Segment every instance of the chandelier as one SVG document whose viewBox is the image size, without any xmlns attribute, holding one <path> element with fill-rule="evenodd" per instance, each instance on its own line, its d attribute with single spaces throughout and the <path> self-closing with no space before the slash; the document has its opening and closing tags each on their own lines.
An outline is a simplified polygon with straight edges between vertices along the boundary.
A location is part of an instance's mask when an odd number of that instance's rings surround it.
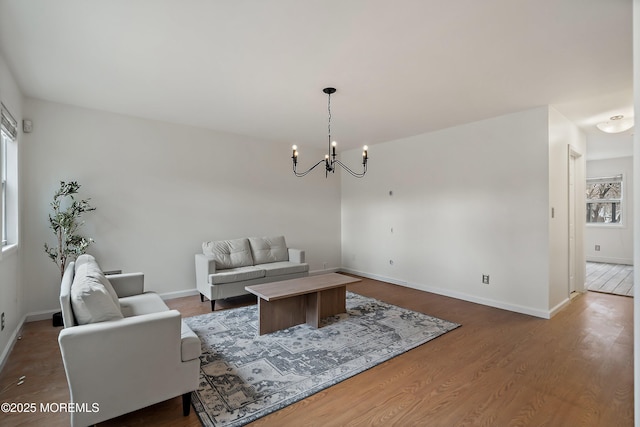
<svg viewBox="0 0 640 427">
<path fill-rule="evenodd" d="M 337 159 L 336 149 L 337 143 L 331 139 L 331 94 L 335 93 L 337 89 L 329 87 L 322 90 L 328 95 L 328 132 L 329 150 L 324 159 L 319 161 L 307 170 L 304 172 L 297 172 L 298 156 L 297 145 L 292 146 L 292 161 L 294 176 L 301 177 L 306 175 L 322 163 L 325 165 L 325 176 L 328 177 L 329 172 L 335 173 L 336 166 L 340 166 L 354 177 L 361 178 L 366 174 L 367 170 L 368 152 L 368 148 L 366 145 L 363 147 L 362 172 L 355 172 Z"/>
</svg>

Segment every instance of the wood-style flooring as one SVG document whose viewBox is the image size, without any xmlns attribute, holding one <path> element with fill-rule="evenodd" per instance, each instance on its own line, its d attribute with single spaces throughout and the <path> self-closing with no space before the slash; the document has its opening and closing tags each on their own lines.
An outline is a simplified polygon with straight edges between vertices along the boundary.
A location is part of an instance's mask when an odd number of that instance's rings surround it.
<svg viewBox="0 0 640 427">
<path fill-rule="evenodd" d="M 371 280 L 365 279 L 360 283 L 348 286 L 349 290 L 394 304 L 463 324 L 458 328 L 430 342 L 257 421 L 251 426 L 553 426 L 632 426 L 634 414 L 633 402 L 633 299 L 614 295 L 587 292 L 575 298 L 550 321 Z M 0 376 L 0 402 L 68 402 L 69 395 L 57 342 L 58 328 L 52 327 L 49 321 L 27 323 Z M 99 426 L 200 426 L 194 410 L 188 418 L 181 415 L 181 398 L 177 397 L 104 423 Z M 31 414 L 0 414 L 0 426 L 69 426 L 69 414 L 36 412 Z M 186 317 L 209 312 L 210 304 L 194 296 L 167 301 Z M 215 304 L 220 310 L 256 302 L 251 296 Z M 87 356 L 97 360 L 110 355 L 95 355 L 87 348 Z M 17 378 L 26 375 L 24 384 L 16 386 Z"/>
<path fill-rule="evenodd" d="M 586 267 L 586 281 L 587 289 L 591 291 L 620 295 L 633 297 L 633 271 L 634 267 L 630 265 L 615 264 L 605 263 L 587 262 Z"/>
</svg>

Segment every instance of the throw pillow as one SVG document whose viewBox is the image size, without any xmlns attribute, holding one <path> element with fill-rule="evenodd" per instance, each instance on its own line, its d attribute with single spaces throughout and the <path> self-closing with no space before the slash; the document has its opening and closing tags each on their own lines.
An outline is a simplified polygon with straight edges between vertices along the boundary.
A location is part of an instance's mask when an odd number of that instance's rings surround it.
<svg viewBox="0 0 640 427">
<path fill-rule="evenodd" d="M 259 237 L 249 238 L 251 248 L 254 260 L 256 265 L 275 262 L 287 261 L 289 260 L 288 251 L 284 236 L 277 236 L 275 237 Z"/>
<path fill-rule="evenodd" d="M 120 304 L 118 296 L 110 282 L 104 274 L 93 256 L 88 254 L 83 254 L 77 258 L 75 268 L 75 276 L 89 276 L 99 281 L 105 288 L 113 300 L 116 306 L 120 309 Z"/>
<path fill-rule="evenodd" d="M 112 297 L 100 280 L 90 276 L 79 275 L 74 278 L 71 288 L 70 297 L 76 320 L 79 325 L 118 319 L 123 319 L 122 313 L 114 302 Z"/>
<path fill-rule="evenodd" d="M 242 267 L 247 266 L 252 266 L 254 262 L 252 256 L 248 238 L 241 239 L 204 242 L 202 246 L 204 255 L 214 256 L 216 264 L 216 269 L 225 269 Z"/>
</svg>

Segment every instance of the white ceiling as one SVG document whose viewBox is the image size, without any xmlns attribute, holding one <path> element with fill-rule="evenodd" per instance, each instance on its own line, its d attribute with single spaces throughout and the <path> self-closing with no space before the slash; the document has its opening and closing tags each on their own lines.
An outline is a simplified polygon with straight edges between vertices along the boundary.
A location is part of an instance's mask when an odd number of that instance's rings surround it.
<svg viewBox="0 0 640 427">
<path fill-rule="evenodd" d="M 325 147 L 327 123 L 326 85 L 339 89 L 332 97 L 332 132 L 343 148 L 383 142 L 548 104 L 552 105 L 589 133 L 598 132 L 593 125 L 617 113 L 632 117 L 632 0 L 397 0 L 135 0 L 0 0 L 0 48 L 25 96 L 142 117 L 192 125 L 283 142 Z"/>
</svg>

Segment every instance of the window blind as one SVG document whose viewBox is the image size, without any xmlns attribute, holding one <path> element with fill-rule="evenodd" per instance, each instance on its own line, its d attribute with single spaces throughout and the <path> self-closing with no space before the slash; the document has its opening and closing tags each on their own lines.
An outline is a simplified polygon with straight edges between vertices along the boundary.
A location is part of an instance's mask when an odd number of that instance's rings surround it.
<svg viewBox="0 0 640 427">
<path fill-rule="evenodd" d="M 17 122 L 10 113 L 4 104 L 0 103 L 1 105 L 1 119 L 0 128 L 7 136 L 13 140 L 17 138 L 18 133 Z"/>
<path fill-rule="evenodd" d="M 623 176 L 621 173 L 620 175 L 618 175 L 607 177 L 603 177 L 587 178 L 587 184 L 603 183 L 612 182 L 622 182 Z"/>
</svg>

